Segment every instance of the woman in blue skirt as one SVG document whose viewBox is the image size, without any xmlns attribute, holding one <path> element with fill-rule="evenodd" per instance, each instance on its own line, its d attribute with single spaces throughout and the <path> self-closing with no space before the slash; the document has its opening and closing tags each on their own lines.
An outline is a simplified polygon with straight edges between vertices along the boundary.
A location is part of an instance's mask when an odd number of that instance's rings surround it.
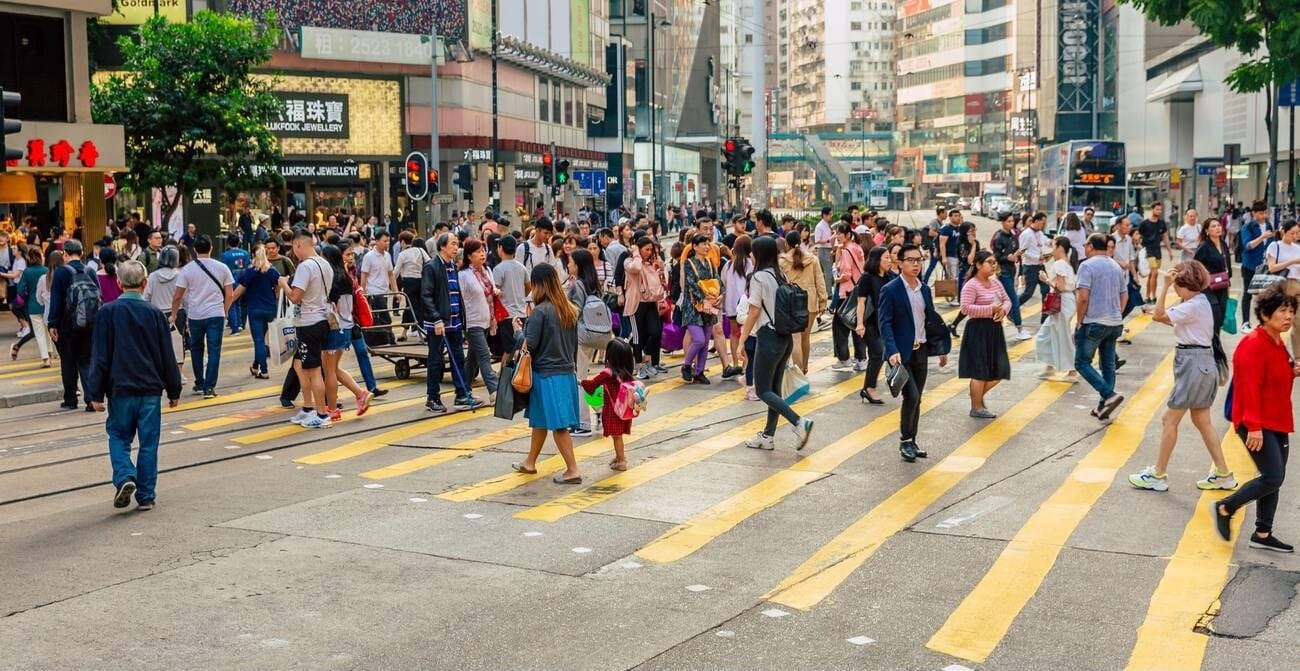
<svg viewBox="0 0 1300 671">
<path fill-rule="evenodd" d="M 579 425 L 580 403 L 576 373 L 577 334 L 578 308 L 568 300 L 555 267 L 549 264 L 538 264 L 532 269 L 530 278 L 534 308 L 525 325 L 525 346 L 531 355 L 533 381 L 525 414 L 532 432 L 529 454 L 512 468 L 521 473 L 535 474 L 537 461 L 549 431 L 554 432 L 557 448 L 566 465 L 564 472 L 554 476 L 553 481 L 559 484 L 580 484 L 582 479 L 578 471 L 569 429 Z"/>
</svg>

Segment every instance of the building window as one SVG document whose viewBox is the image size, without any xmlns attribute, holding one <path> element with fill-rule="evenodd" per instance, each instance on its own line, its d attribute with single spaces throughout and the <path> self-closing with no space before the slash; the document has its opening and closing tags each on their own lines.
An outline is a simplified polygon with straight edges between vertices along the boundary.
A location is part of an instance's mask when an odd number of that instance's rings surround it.
<svg viewBox="0 0 1300 671">
<path fill-rule="evenodd" d="M 851 22 L 850 27 L 850 31 L 862 31 L 862 22 Z"/>
<path fill-rule="evenodd" d="M 538 78 L 538 115 L 539 121 L 545 122 L 549 120 L 549 81 L 544 78 Z"/>
<path fill-rule="evenodd" d="M 1010 23 L 1005 23 L 997 25 L 978 29 L 969 29 L 965 31 L 965 45 L 976 45 L 994 42 L 1008 38 L 1009 28 Z"/>
<path fill-rule="evenodd" d="M 564 92 L 564 86 L 556 81 L 553 88 L 552 109 L 552 121 L 557 124 L 562 123 L 562 99 Z"/>
<path fill-rule="evenodd" d="M 851 90 L 856 91 L 861 90 L 862 86 L 861 82 L 855 81 L 851 83 Z"/>
</svg>

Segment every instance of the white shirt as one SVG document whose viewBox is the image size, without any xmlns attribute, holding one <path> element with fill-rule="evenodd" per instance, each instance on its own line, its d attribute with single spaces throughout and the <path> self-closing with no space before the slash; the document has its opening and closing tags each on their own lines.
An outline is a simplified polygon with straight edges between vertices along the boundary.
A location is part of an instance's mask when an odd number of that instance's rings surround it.
<svg viewBox="0 0 1300 671">
<path fill-rule="evenodd" d="M 549 244 L 536 246 L 528 239 L 517 251 L 516 256 L 530 273 L 533 268 L 542 263 L 548 263 L 556 268 L 559 277 L 563 282 L 568 276 L 568 270 L 563 263 L 555 254 Z"/>
<path fill-rule="evenodd" d="M 1211 346 L 1215 330 L 1212 305 L 1204 294 L 1198 294 L 1189 300 L 1167 308 L 1166 311 L 1173 324 L 1176 341 L 1179 345 Z"/>
<path fill-rule="evenodd" d="M 1042 232 L 1027 227 L 1019 236 L 1019 248 L 1024 251 L 1023 258 L 1023 265 L 1030 266 L 1043 265 L 1042 257 L 1046 252 L 1047 241 L 1046 237 Z"/>
<path fill-rule="evenodd" d="M 1113 257 L 1117 263 L 1130 267 L 1135 258 L 1135 248 L 1131 236 L 1121 236 L 1117 233 L 1111 236 L 1115 241 L 1115 247 Z"/>
<path fill-rule="evenodd" d="M 1049 282 L 1055 289 L 1055 279 L 1058 277 L 1064 277 L 1064 292 L 1068 293 L 1073 292 L 1076 286 L 1076 274 L 1072 266 L 1068 260 L 1054 260 L 1048 264 L 1046 270 Z"/>
<path fill-rule="evenodd" d="M 181 269 L 176 285 L 177 289 L 185 289 L 184 301 L 188 319 L 196 320 L 225 317 L 225 288 L 233 286 L 233 277 L 228 267 L 222 262 L 208 258 L 198 258 Z M 207 274 L 199 265 L 208 270 Z"/>
<path fill-rule="evenodd" d="M 913 288 L 904 278 L 903 283 L 908 292 L 908 296 L 911 308 L 912 317 L 914 322 L 914 345 L 926 342 L 925 313 L 925 298 L 922 292 L 923 283 L 918 280 Z"/>
<path fill-rule="evenodd" d="M 1178 239 L 1183 246 L 1188 250 L 1184 252 L 1187 258 L 1191 258 L 1199 244 L 1200 228 L 1190 224 L 1185 224 L 1178 229 L 1177 234 Z"/>
<path fill-rule="evenodd" d="M 831 226 L 828 221 L 821 219 L 815 227 L 813 240 L 816 246 L 820 248 L 823 247 L 830 248 L 833 235 Z"/>
<path fill-rule="evenodd" d="M 294 320 L 295 326 L 308 326 L 327 320 L 328 293 L 333 281 L 333 269 L 320 256 L 311 256 L 300 263 L 296 268 L 291 287 L 303 290 L 302 301 L 298 304 Z"/>
<path fill-rule="evenodd" d="M 1271 259 L 1273 263 L 1283 263 L 1291 260 L 1300 257 L 1300 243 L 1292 243 L 1288 244 L 1280 241 L 1273 241 L 1266 249 L 1266 258 Z M 1300 279 L 1300 264 L 1289 266 L 1285 269 L 1287 278 Z"/>
<path fill-rule="evenodd" d="M 423 266 L 430 258 L 425 248 L 412 246 L 401 251 L 397 258 L 396 270 L 400 278 L 417 279 L 421 278 Z"/>
<path fill-rule="evenodd" d="M 393 266 L 387 254 L 372 251 L 364 256 L 362 262 L 361 272 L 366 274 L 366 284 L 363 290 L 365 294 L 370 296 L 389 293 L 391 288 L 390 282 Z"/>
</svg>

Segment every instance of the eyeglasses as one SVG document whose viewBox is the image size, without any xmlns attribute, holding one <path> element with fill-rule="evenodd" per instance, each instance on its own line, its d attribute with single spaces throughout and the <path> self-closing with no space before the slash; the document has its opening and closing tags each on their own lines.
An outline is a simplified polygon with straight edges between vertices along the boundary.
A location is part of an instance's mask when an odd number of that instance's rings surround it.
<svg viewBox="0 0 1300 671">
<path fill-rule="evenodd" d="M 919 263 L 923 262 L 921 257 L 905 257 L 901 259 L 901 262 L 906 263 Z"/>
</svg>

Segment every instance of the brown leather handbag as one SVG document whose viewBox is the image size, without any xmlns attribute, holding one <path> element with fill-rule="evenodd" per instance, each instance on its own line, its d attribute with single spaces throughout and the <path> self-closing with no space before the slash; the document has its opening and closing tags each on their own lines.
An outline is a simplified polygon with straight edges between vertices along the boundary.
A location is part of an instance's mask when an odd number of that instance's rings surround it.
<svg viewBox="0 0 1300 671">
<path fill-rule="evenodd" d="M 520 393 L 529 393 L 533 385 L 533 380 L 531 362 L 531 355 L 525 342 L 521 349 L 515 369 L 514 375 L 511 381 L 511 385 L 514 390 Z"/>
</svg>

